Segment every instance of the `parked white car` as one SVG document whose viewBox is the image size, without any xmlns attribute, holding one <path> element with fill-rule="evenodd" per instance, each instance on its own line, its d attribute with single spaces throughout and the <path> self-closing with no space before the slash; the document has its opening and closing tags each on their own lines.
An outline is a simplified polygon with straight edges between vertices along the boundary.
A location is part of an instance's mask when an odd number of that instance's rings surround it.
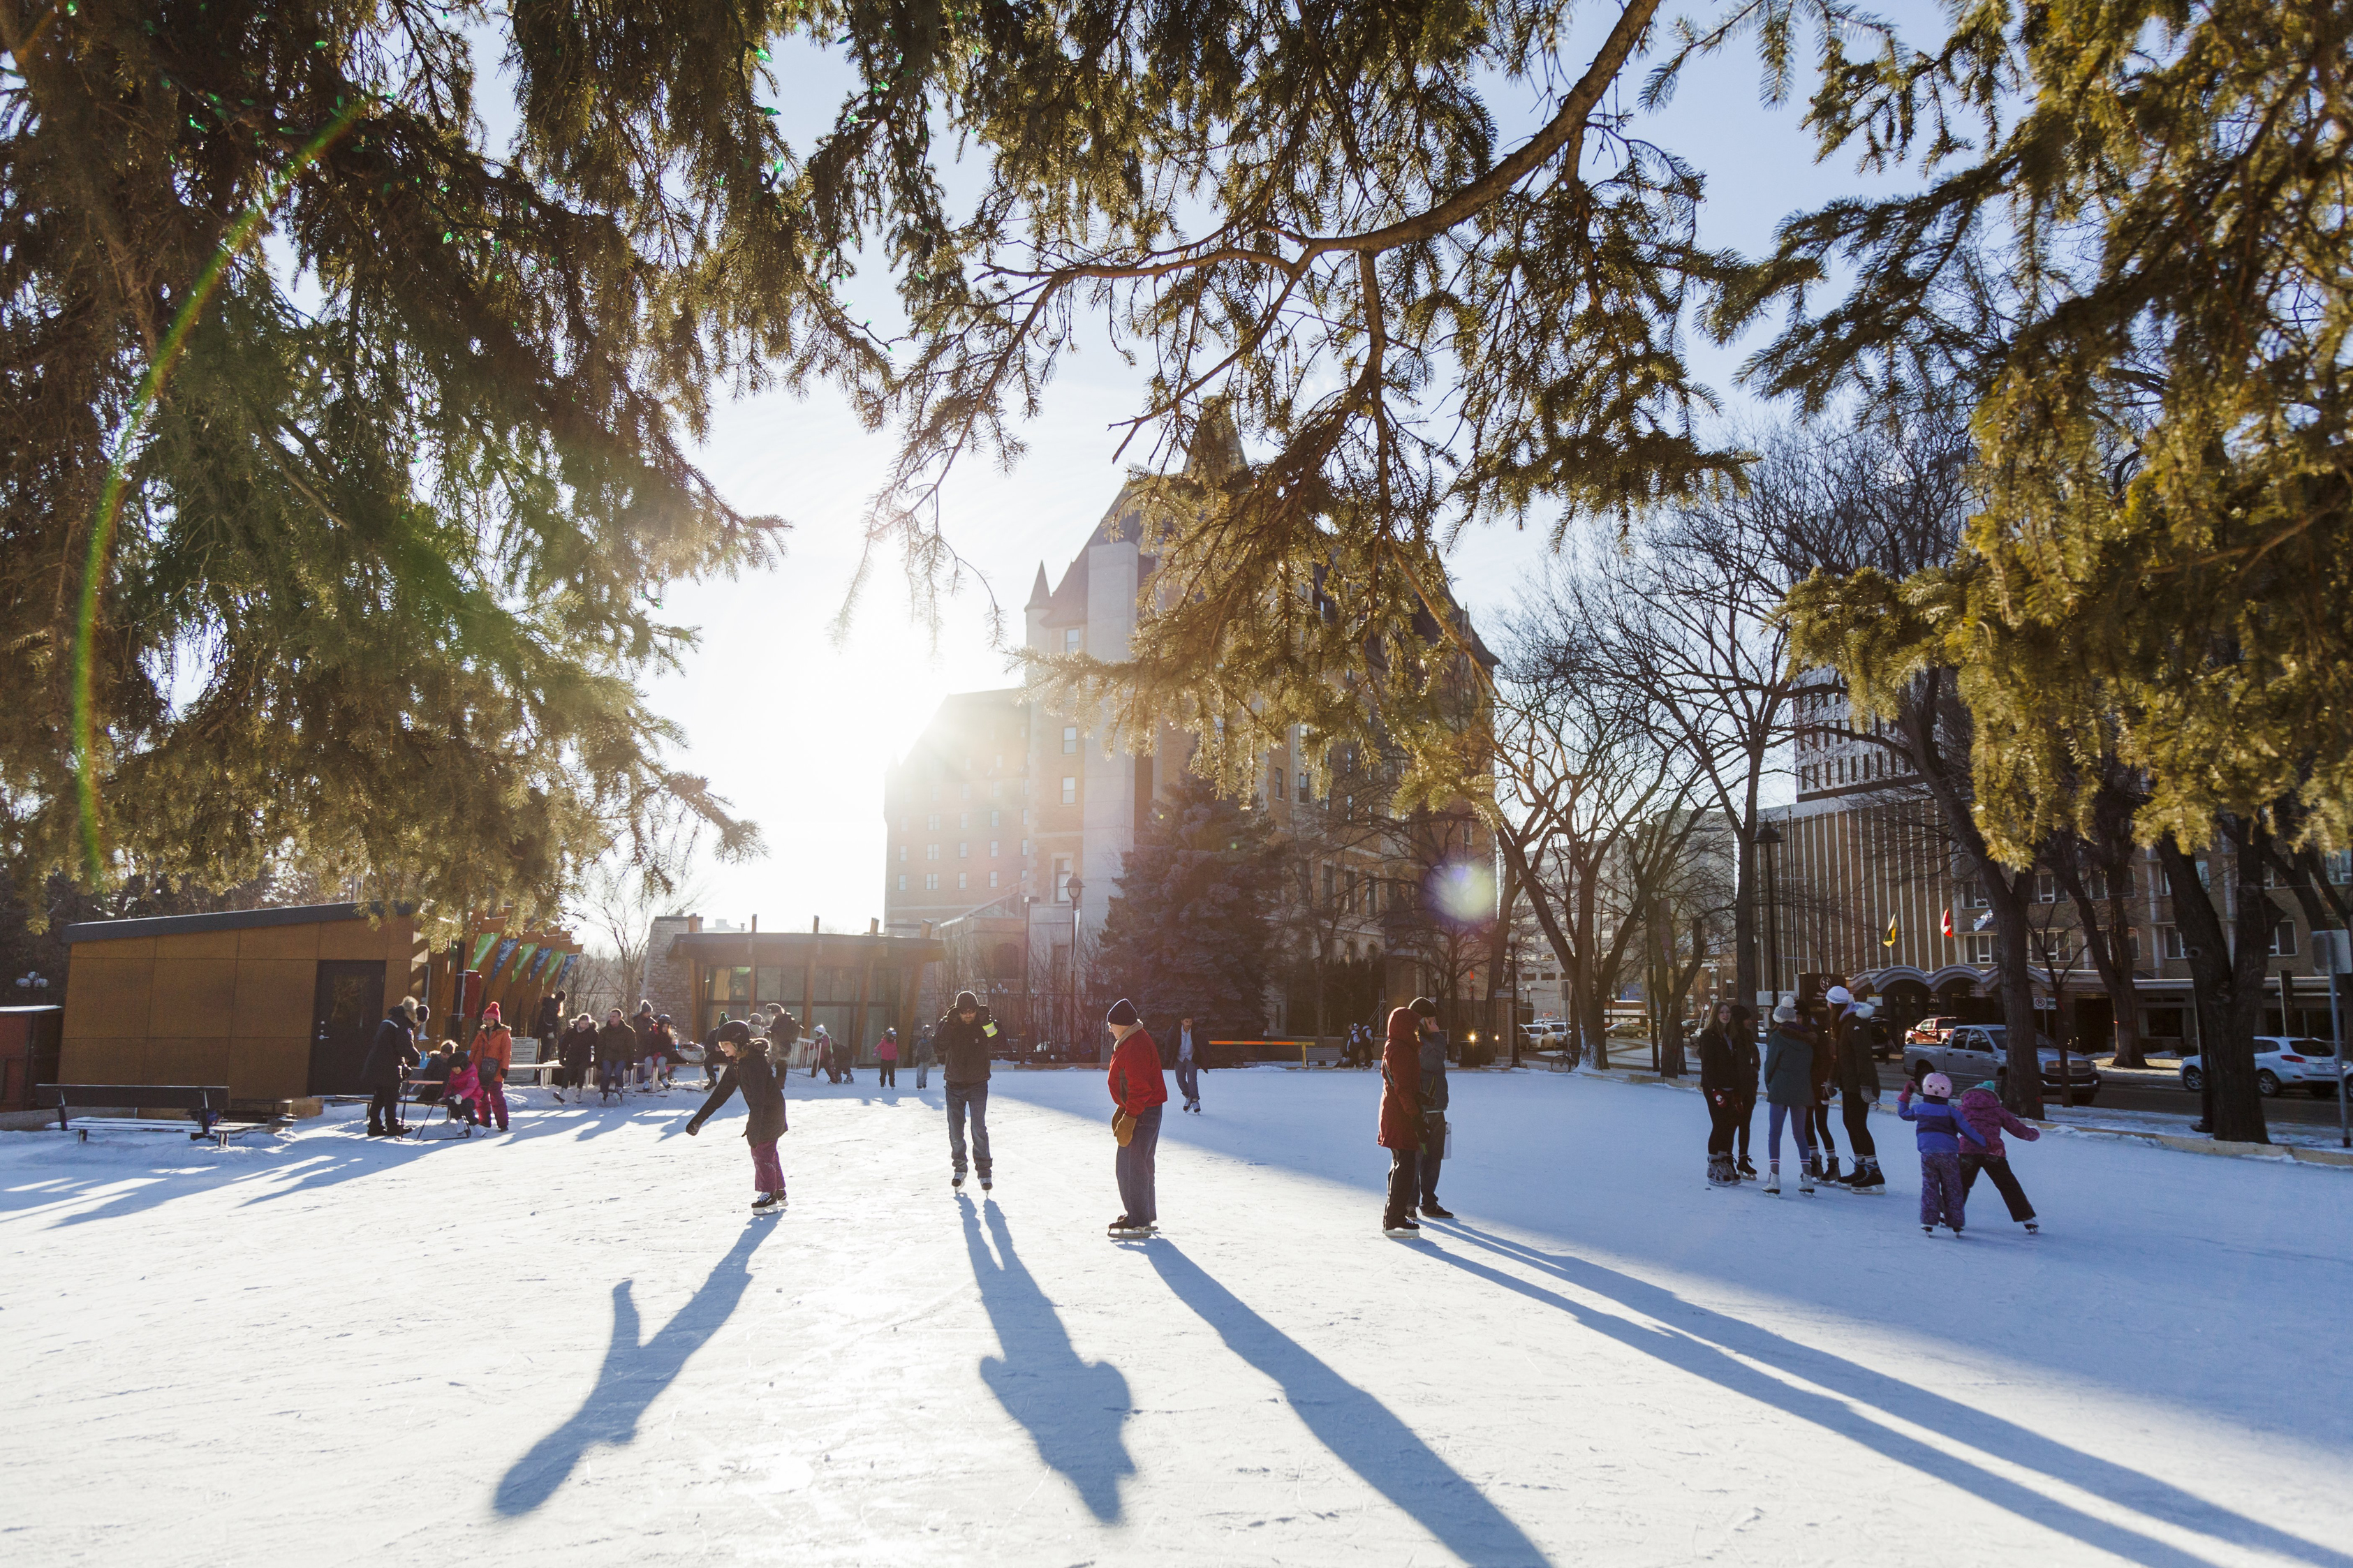
<svg viewBox="0 0 2353 1568">
<path fill-rule="evenodd" d="M 2258 1092 L 2266 1097 L 2278 1096 L 2285 1087 L 2301 1086 L 2314 1098 L 2329 1099 L 2340 1071 L 2329 1042 L 2312 1037 L 2258 1037 L 2254 1039 Z M 2192 1054 L 2180 1059 L 2180 1079 L 2183 1089 L 2195 1091 L 2202 1087 L 2202 1058 Z"/>
</svg>

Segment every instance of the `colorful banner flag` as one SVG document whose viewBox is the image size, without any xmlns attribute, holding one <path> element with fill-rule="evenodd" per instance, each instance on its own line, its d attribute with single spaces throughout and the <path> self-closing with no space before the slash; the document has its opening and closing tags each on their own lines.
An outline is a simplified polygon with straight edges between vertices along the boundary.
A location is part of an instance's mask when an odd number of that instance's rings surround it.
<svg viewBox="0 0 2353 1568">
<path fill-rule="evenodd" d="M 1881 943 L 1884 947 L 1892 948 L 1898 942 L 1899 928 L 1895 919 L 1892 917 L 1886 933 Z"/>
</svg>

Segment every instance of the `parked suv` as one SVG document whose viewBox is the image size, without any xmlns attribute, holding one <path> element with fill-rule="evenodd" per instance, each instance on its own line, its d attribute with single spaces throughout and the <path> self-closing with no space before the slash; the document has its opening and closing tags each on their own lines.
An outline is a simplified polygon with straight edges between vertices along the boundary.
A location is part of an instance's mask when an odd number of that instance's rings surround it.
<svg viewBox="0 0 2353 1568">
<path fill-rule="evenodd" d="M 1961 1021 L 1957 1017 L 1947 1016 L 1936 1016 L 1920 1018 L 1905 1035 L 1905 1046 L 1921 1045 L 1941 1045 Z"/>
<path fill-rule="evenodd" d="M 2314 1037 L 2255 1037 L 2254 1041 L 2258 1090 L 2263 1097 L 2276 1097 L 2284 1087 L 2300 1085 L 2314 1098 L 2331 1098 L 2333 1082 L 2340 1073 L 2331 1043 Z M 2195 1091 L 2202 1088 L 2202 1059 L 2193 1054 L 2181 1059 L 2180 1079 L 2183 1089 Z"/>
<path fill-rule="evenodd" d="M 1999 1090 L 2007 1089 L 2006 1026 L 2001 1025 L 1958 1025 L 1941 1044 L 1907 1044 L 1905 1057 L 1911 1078 L 1916 1082 L 1931 1071 L 1943 1071 L 1952 1079 L 1957 1091 L 1990 1078 Z M 2104 1080 L 2095 1067 L 2083 1055 L 2071 1053 L 2068 1058 L 2069 1078 L 2077 1104 L 2093 1104 Z M 2057 1097 L 2064 1088 L 2059 1075 L 2059 1053 L 2054 1044 L 2038 1034 L 2036 1042 L 2044 1094 Z"/>
</svg>

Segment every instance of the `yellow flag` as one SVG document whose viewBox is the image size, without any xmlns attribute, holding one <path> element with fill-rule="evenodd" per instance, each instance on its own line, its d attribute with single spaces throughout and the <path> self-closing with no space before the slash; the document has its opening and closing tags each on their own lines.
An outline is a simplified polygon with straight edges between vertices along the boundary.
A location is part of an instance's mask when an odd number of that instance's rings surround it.
<svg viewBox="0 0 2353 1568">
<path fill-rule="evenodd" d="M 1891 948 L 1896 944 L 1898 934 L 1898 922 L 1892 917 L 1885 935 L 1881 945 Z"/>
</svg>

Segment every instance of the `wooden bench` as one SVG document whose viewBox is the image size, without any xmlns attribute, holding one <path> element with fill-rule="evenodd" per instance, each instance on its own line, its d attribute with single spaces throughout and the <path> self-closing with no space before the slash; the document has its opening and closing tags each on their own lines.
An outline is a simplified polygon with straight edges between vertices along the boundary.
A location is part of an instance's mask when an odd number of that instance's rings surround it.
<svg viewBox="0 0 2353 1568">
<path fill-rule="evenodd" d="M 57 1084 L 36 1086 L 35 1101 L 37 1107 L 57 1109 L 59 1131 L 76 1132 L 84 1142 L 91 1130 L 173 1131 L 183 1125 L 173 1121 L 115 1117 L 83 1117 L 77 1125 L 70 1118 L 71 1107 L 130 1110 L 174 1110 L 187 1112 L 198 1126 L 189 1135 L 193 1140 L 211 1136 L 225 1147 L 228 1132 L 221 1123 L 230 1105 L 228 1086 L 125 1085 L 121 1084 Z"/>
</svg>

